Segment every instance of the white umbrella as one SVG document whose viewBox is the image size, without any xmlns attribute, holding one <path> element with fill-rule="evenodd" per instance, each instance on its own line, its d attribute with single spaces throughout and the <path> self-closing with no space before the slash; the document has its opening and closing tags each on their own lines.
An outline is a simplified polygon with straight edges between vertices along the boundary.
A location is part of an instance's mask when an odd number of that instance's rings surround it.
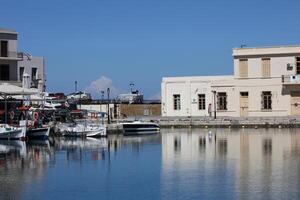
<svg viewBox="0 0 300 200">
<path fill-rule="evenodd" d="M 7 95 L 13 96 L 14 95 L 30 95 L 37 94 L 38 92 L 38 91 L 31 89 L 24 88 L 13 85 L 6 83 L 2 83 L 4 84 L 0 84 L 0 93 Z"/>
</svg>

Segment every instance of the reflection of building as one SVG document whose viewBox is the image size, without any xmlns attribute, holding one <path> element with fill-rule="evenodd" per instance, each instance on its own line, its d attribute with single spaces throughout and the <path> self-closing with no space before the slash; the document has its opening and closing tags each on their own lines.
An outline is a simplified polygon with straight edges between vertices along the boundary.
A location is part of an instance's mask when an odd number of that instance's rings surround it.
<svg viewBox="0 0 300 200">
<path fill-rule="evenodd" d="M 207 195 L 212 199 L 243 199 L 251 197 L 251 199 L 292 199 L 300 194 L 298 189 L 300 181 L 299 170 L 300 158 L 300 133 L 292 133 L 293 130 L 284 129 L 280 130 L 268 129 L 254 130 L 216 130 L 216 140 L 214 130 L 211 134 L 207 131 L 199 130 L 175 130 L 170 133 L 162 133 L 162 191 L 168 193 L 176 193 L 181 194 L 196 193 L 200 196 L 205 199 L 208 190 L 202 190 L 199 188 L 218 188 L 218 194 L 213 194 Z M 226 196 L 226 195 L 234 194 L 238 196 Z M 224 196 L 218 196 L 220 192 Z"/>
<path fill-rule="evenodd" d="M 300 46 L 286 46 L 284 47 L 246 48 L 239 48 L 233 49 L 234 72 L 234 76 L 214 76 L 182 77 L 170 77 L 162 79 L 162 116 L 207 116 L 210 109 L 212 111 L 217 110 L 217 116 L 277 116 L 300 115 Z"/>
<path fill-rule="evenodd" d="M 0 83 L 4 82 L 9 83 L 20 86 L 22 85 L 22 78 L 24 73 L 27 73 L 30 77 L 31 87 L 38 88 L 39 81 L 44 87 L 45 83 L 45 69 L 44 58 L 40 57 L 33 57 L 29 54 L 18 52 L 17 43 L 18 45 L 18 33 L 13 30 L 4 29 L 0 29 Z"/>
</svg>

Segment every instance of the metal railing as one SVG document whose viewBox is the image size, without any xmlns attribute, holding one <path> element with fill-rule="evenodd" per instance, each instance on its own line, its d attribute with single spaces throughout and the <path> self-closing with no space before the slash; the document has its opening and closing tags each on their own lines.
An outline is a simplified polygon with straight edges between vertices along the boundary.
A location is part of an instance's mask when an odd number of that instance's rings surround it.
<svg viewBox="0 0 300 200">
<path fill-rule="evenodd" d="M 0 57 L 3 58 L 10 58 L 21 59 L 23 58 L 23 54 L 19 52 L 13 51 L 9 51 L 5 52 L 0 52 Z"/>
<path fill-rule="evenodd" d="M 282 83 L 285 84 L 300 84 L 300 75 L 282 75 Z"/>
</svg>

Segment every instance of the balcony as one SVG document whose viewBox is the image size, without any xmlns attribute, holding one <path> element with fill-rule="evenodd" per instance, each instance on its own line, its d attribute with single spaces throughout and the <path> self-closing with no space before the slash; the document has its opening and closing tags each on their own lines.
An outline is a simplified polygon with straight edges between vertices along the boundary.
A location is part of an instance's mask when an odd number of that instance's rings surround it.
<svg viewBox="0 0 300 200">
<path fill-rule="evenodd" d="M 282 84 L 285 85 L 299 85 L 300 83 L 300 75 L 282 75 Z"/>
<path fill-rule="evenodd" d="M 12 51 L 7 51 L 5 52 L 1 52 L 0 55 L 0 60 L 22 60 L 23 58 L 23 54 L 18 52 Z"/>
</svg>

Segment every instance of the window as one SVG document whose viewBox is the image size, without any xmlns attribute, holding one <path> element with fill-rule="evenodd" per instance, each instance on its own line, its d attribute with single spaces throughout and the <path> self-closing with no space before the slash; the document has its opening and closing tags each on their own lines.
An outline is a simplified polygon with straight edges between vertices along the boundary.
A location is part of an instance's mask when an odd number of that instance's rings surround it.
<svg viewBox="0 0 300 200">
<path fill-rule="evenodd" d="M 22 81 L 23 81 L 24 67 L 20 67 L 19 70 L 19 80 Z"/>
<path fill-rule="evenodd" d="M 33 66 L 31 73 L 31 80 L 33 81 L 37 80 L 37 68 L 34 68 Z"/>
<path fill-rule="evenodd" d="M 217 95 L 217 100 L 218 110 L 227 110 L 227 94 L 224 92 L 219 92 Z"/>
<path fill-rule="evenodd" d="M 205 110 L 206 108 L 205 94 L 198 94 L 198 98 L 199 110 Z"/>
<path fill-rule="evenodd" d="M 174 110 L 180 110 L 181 108 L 181 102 L 180 95 L 179 94 L 175 94 L 174 96 L 173 94 L 174 106 Z"/>
<path fill-rule="evenodd" d="M 296 57 L 296 74 L 300 74 L 300 57 Z"/>
<path fill-rule="evenodd" d="M 270 58 L 263 58 L 262 61 L 262 77 L 270 77 Z"/>
<path fill-rule="evenodd" d="M 9 65 L 0 65 L 0 80 L 3 81 L 9 81 L 9 75 L 10 77 L 9 69 Z"/>
<path fill-rule="evenodd" d="M 1 41 L 1 57 L 7 57 L 8 55 L 8 41 Z"/>
<path fill-rule="evenodd" d="M 239 76 L 242 78 L 248 77 L 248 59 L 240 59 L 239 62 Z"/>
<path fill-rule="evenodd" d="M 270 91 L 266 91 L 262 92 L 262 109 L 265 110 L 271 110 L 272 108 L 272 95 Z"/>
</svg>

